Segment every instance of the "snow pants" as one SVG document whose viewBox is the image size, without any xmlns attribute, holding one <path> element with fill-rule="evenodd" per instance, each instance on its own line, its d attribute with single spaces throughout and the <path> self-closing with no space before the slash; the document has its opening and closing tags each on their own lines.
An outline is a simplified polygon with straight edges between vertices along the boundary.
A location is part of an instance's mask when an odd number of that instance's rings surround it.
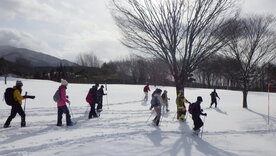
<svg viewBox="0 0 276 156">
<path fill-rule="evenodd" d="M 148 92 L 144 92 L 145 95 L 144 100 L 144 101 L 148 101 Z"/>
<path fill-rule="evenodd" d="M 161 115 L 161 108 L 159 105 L 158 107 L 154 107 L 154 109 L 156 113 L 156 115 L 153 121 L 154 121 L 157 126 L 158 126 L 160 121 Z"/>
<path fill-rule="evenodd" d="M 4 126 L 8 127 L 10 124 L 10 123 L 14 117 L 15 117 L 17 113 L 21 116 L 21 126 L 25 126 L 26 122 L 25 124 L 25 113 L 20 104 L 18 103 L 14 103 L 16 104 L 12 105 L 12 107 L 10 115 L 6 121 L 4 125 Z"/>
<path fill-rule="evenodd" d="M 97 114 L 95 110 L 96 101 L 94 100 L 93 99 L 91 104 L 90 102 L 90 106 L 91 108 L 89 114 L 88 119 L 91 119 L 93 117 L 98 117 Z"/>
<path fill-rule="evenodd" d="M 194 127 L 193 130 L 195 131 L 199 129 L 203 126 L 203 123 L 200 117 L 200 115 L 192 115 L 192 119 L 194 123 Z"/>
<path fill-rule="evenodd" d="M 186 109 L 178 109 L 177 112 L 177 119 L 180 120 L 184 120 L 186 115 L 186 111 L 187 113 Z"/>
<path fill-rule="evenodd" d="M 211 108 L 214 103 L 216 108 L 217 106 L 217 99 L 211 99 L 211 103 L 210 106 Z"/>
<path fill-rule="evenodd" d="M 71 125 L 72 124 L 71 119 L 70 113 L 69 110 L 66 105 L 64 106 L 58 107 L 58 111 L 57 122 L 57 126 L 61 126 L 62 124 L 62 116 L 64 112 L 66 115 L 66 123 L 67 125 Z"/>
<path fill-rule="evenodd" d="M 102 108 L 103 105 L 102 104 L 103 99 L 104 98 L 100 97 L 98 99 L 97 105 L 98 103 L 97 108 L 97 110 L 103 109 Z"/>
</svg>

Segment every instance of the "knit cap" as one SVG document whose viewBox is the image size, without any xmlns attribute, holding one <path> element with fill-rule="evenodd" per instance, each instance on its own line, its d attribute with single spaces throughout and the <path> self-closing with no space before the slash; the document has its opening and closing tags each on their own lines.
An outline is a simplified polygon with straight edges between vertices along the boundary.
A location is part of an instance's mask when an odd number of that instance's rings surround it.
<svg viewBox="0 0 276 156">
<path fill-rule="evenodd" d="M 67 86 L 68 84 L 68 82 L 66 80 L 62 79 L 61 80 L 61 85 Z"/>
</svg>

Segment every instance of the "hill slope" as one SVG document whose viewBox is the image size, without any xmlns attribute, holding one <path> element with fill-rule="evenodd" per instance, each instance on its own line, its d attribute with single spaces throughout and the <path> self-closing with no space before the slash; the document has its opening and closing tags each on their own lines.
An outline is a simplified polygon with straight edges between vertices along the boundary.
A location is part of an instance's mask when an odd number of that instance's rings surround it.
<svg viewBox="0 0 276 156">
<path fill-rule="evenodd" d="M 0 57 L 12 62 L 16 62 L 18 60 L 25 61 L 31 65 L 35 67 L 52 67 L 59 66 L 61 62 L 64 66 L 76 66 L 76 64 L 71 62 L 67 60 L 62 60 L 58 58 L 45 54 L 38 52 L 22 48 L 17 48 L 9 46 L 0 46 Z"/>
</svg>

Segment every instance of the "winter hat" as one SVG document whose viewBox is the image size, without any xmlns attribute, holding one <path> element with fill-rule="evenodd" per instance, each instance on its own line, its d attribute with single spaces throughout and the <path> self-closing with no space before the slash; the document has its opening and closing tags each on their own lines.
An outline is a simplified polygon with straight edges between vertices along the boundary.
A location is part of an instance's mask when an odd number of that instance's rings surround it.
<svg viewBox="0 0 276 156">
<path fill-rule="evenodd" d="M 16 86 L 23 86 L 23 84 L 21 80 L 17 80 L 16 82 Z"/>
<path fill-rule="evenodd" d="M 161 93 L 162 91 L 162 90 L 157 88 L 156 91 L 156 93 Z"/>
<path fill-rule="evenodd" d="M 101 84 L 101 88 L 104 88 L 103 84 L 102 86 Z"/>
<path fill-rule="evenodd" d="M 61 80 L 61 85 L 67 86 L 68 84 L 68 82 L 66 80 L 62 79 Z"/>
<path fill-rule="evenodd" d="M 203 100 L 201 96 L 198 96 L 197 99 L 197 101 L 202 102 Z"/>
</svg>

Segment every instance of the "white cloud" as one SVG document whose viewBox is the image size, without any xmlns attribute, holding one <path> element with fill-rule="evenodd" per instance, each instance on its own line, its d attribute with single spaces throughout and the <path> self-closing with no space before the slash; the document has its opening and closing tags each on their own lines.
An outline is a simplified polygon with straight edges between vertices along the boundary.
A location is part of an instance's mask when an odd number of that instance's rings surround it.
<svg viewBox="0 0 276 156">
<path fill-rule="evenodd" d="M 24 32 L 16 31 L 18 30 L 6 29 L 0 29 L 0 45 L 8 45 L 17 47 L 21 48 L 25 48 L 29 49 L 44 52 L 42 51 L 47 52 L 51 51 L 54 52 L 50 55 L 55 55 L 54 50 L 51 50 L 51 49 L 47 43 L 36 38 L 30 34 Z"/>
<path fill-rule="evenodd" d="M 0 38 L 1 44 L 7 44 L 39 51 L 74 61 L 78 53 L 92 51 L 102 60 L 106 61 L 128 54 L 130 50 L 126 48 L 119 42 L 120 36 L 118 29 L 115 25 L 106 4 L 111 0 L 29 0 L 1 0 L 0 9 Z M 246 10 L 254 10 L 270 8 L 274 8 L 275 4 L 275 0 L 242 0 Z"/>
</svg>

